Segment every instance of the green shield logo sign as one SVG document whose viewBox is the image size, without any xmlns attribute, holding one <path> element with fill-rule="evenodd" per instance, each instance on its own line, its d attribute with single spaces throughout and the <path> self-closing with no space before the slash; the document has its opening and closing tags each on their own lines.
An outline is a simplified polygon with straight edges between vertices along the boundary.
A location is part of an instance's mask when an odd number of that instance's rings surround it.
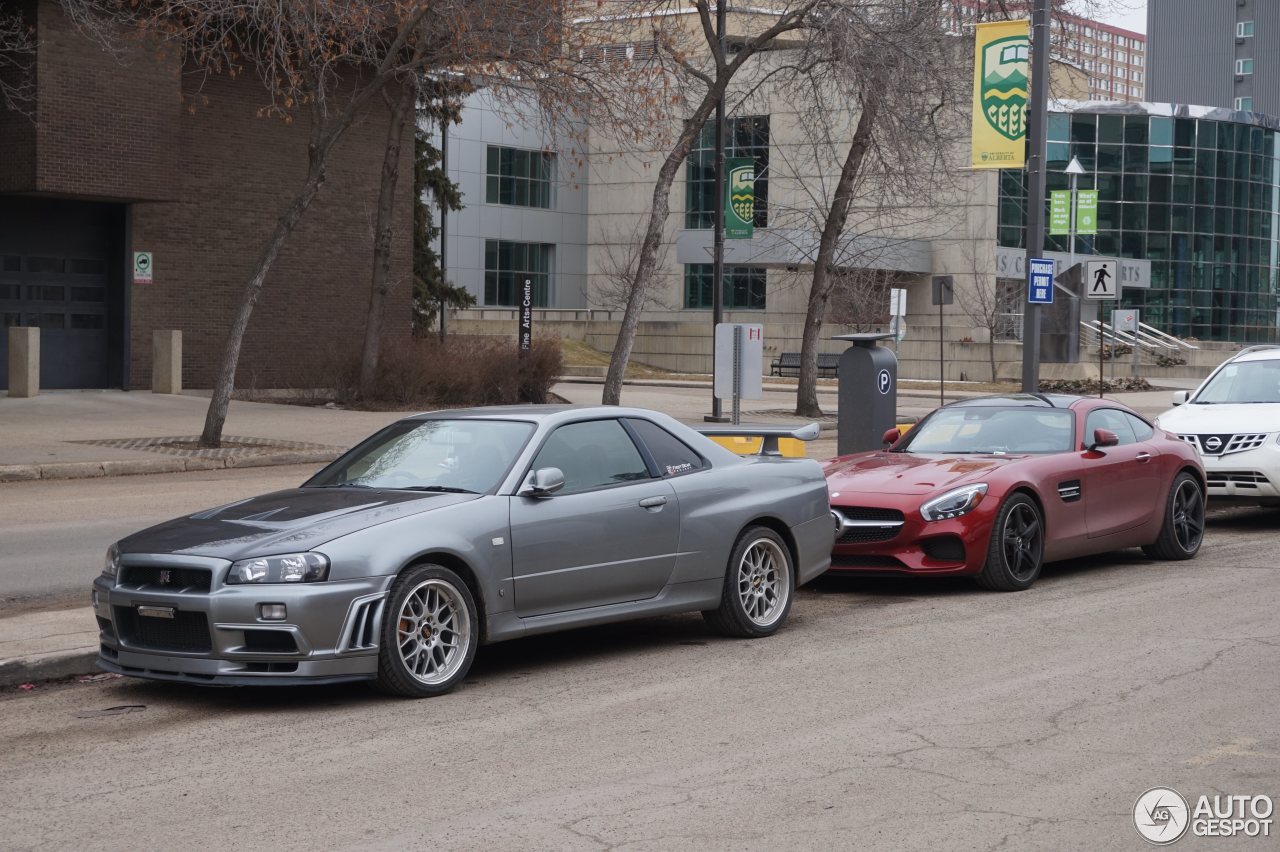
<svg viewBox="0 0 1280 852">
<path fill-rule="evenodd" d="M 726 161 L 727 180 L 726 185 L 725 234 L 726 239 L 751 239 L 753 234 L 754 206 L 754 160 L 750 158 L 733 158 Z"/>
<path fill-rule="evenodd" d="M 983 51 L 981 97 L 983 112 L 987 122 L 999 134 L 1011 140 L 1023 139 L 1026 132 L 1026 113 L 1028 94 L 1028 76 L 1029 38 L 1025 36 L 1013 36 L 996 40 L 987 45 Z"/>
</svg>

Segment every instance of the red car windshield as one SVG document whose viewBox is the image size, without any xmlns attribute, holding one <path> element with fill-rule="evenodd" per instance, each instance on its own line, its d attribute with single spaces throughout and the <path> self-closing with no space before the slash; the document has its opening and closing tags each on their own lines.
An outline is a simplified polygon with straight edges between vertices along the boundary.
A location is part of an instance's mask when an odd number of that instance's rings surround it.
<svg viewBox="0 0 1280 852">
<path fill-rule="evenodd" d="M 1036 407 L 1001 408 L 995 407 L 962 407 L 938 409 L 908 433 L 908 441 L 899 451 L 923 454 L 1009 454 L 1066 452 L 1073 448 L 1075 415 L 1067 410 Z"/>
</svg>

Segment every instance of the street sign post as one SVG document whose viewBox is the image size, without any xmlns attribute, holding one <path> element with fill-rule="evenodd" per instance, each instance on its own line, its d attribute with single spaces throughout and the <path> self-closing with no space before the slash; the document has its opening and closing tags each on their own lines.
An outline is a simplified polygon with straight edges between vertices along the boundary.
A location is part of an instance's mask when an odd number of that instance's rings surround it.
<svg viewBox="0 0 1280 852">
<path fill-rule="evenodd" d="M 1086 266 L 1086 275 L 1084 284 L 1086 297 L 1091 300 L 1101 301 L 1110 299 L 1119 300 L 1120 287 L 1115 260 L 1089 261 Z M 1106 344 L 1104 333 L 1106 326 L 1102 306 L 1098 307 L 1097 324 L 1099 359 L 1099 397 L 1102 397 L 1105 388 L 1104 355 Z M 1113 324 L 1112 329 L 1112 362 L 1115 357 L 1115 329 Z"/>
<path fill-rule="evenodd" d="M 1111 320 L 1113 331 L 1123 331 L 1132 333 L 1134 342 L 1131 363 L 1131 375 L 1136 377 L 1138 373 L 1139 359 L 1138 333 L 1140 324 L 1140 312 L 1136 309 L 1117 309 L 1112 311 Z M 1112 358 L 1112 371 L 1113 378 L 1115 373 L 1115 359 Z"/>
<path fill-rule="evenodd" d="M 1107 260 L 1105 261 L 1091 261 L 1087 263 L 1087 272 L 1085 281 L 1086 291 L 1086 298 L 1094 300 L 1118 299 L 1120 286 L 1115 261 Z"/>
<path fill-rule="evenodd" d="M 1031 260 L 1028 279 L 1028 304 L 1053 304 L 1055 262 L 1051 259 L 1036 258 Z"/>
<path fill-rule="evenodd" d="M 907 293 L 906 288 L 890 288 L 890 313 L 892 320 L 892 331 L 896 342 L 900 342 L 906 336 L 905 324 Z"/>
<path fill-rule="evenodd" d="M 732 424 L 740 423 L 740 399 L 762 399 L 763 324 L 721 323 L 715 328 L 714 371 L 714 395 L 719 399 L 732 399 Z"/>
<path fill-rule="evenodd" d="M 950 275 L 939 275 L 932 278 L 932 290 L 933 304 L 939 307 L 939 382 L 940 404 L 945 406 L 945 382 L 944 331 L 944 323 L 943 306 L 954 303 L 954 277 Z"/>
</svg>

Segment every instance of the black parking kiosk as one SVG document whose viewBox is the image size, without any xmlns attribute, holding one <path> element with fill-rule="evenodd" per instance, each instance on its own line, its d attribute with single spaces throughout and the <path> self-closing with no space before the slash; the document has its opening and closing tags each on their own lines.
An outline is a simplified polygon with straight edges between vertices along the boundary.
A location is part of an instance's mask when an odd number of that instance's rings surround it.
<svg viewBox="0 0 1280 852">
<path fill-rule="evenodd" d="M 896 426 L 897 359 L 895 353 L 877 345 L 878 341 L 894 337 L 893 333 L 860 333 L 836 336 L 831 339 L 848 342 L 851 346 L 840 356 L 838 395 L 838 451 L 840 455 L 883 448 L 883 434 Z"/>
</svg>

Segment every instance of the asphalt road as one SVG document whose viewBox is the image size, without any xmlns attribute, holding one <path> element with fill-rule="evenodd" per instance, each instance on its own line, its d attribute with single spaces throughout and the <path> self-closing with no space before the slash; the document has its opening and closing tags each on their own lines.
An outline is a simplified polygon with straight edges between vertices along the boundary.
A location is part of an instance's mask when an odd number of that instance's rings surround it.
<svg viewBox="0 0 1280 852">
<path fill-rule="evenodd" d="M 359 686 L 289 690 L 205 690 L 123 680 L 51 685 L 0 697 L 0 847 L 126 849 L 194 844 L 210 848 L 331 849 L 667 849 L 1144 850 L 1130 817 L 1137 796 L 1165 784 L 1192 798 L 1202 793 L 1280 795 L 1279 571 L 1274 546 L 1278 513 L 1248 510 L 1214 518 L 1201 558 L 1187 563 L 1152 563 L 1136 551 L 1055 566 L 1027 593 L 981 592 L 966 584 L 825 579 L 799 593 L 787 627 L 767 641 L 733 641 L 716 638 L 696 616 L 665 618 L 525 640 L 482 649 L 467 684 L 448 697 L 418 702 L 382 698 Z M 1182 839 L 1177 849 L 1275 849 L 1274 838 Z"/>
<path fill-rule="evenodd" d="M 0 484 L 0 611 L 85 602 L 92 579 L 100 571 L 106 548 L 118 538 L 166 519 L 262 493 L 299 485 L 320 466 L 314 464 L 139 476 L 109 477 L 82 480 L 21 482 Z"/>
</svg>

